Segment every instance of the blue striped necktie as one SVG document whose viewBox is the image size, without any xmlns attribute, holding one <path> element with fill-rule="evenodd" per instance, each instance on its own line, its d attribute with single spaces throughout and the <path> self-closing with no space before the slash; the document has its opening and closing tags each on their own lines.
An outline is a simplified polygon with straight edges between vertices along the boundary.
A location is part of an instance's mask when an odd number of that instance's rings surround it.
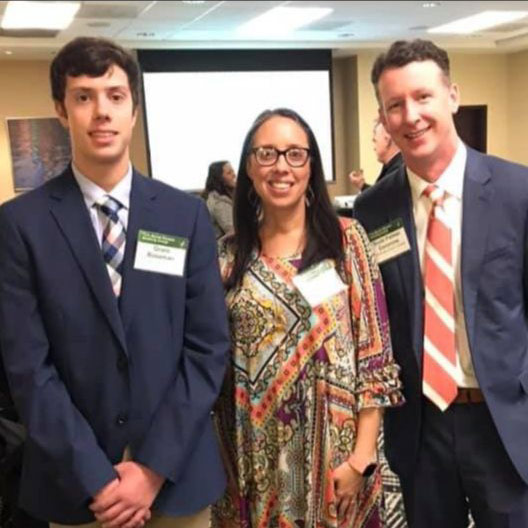
<svg viewBox="0 0 528 528">
<path fill-rule="evenodd" d="M 119 297 L 121 289 L 122 273 L 122 266 L 125 248 L 126 232 L 125 228 L 118 215 L 119 210 L 124 207 L 120 202 L 110 196 L 106 196 L 101 202 L 95 203 L 99 210 L 103 213 L 107 220 L 103 231 L 102 240 L 102 246 L 103 256 L 112 285 L 115 296 Z"/>
</svg>

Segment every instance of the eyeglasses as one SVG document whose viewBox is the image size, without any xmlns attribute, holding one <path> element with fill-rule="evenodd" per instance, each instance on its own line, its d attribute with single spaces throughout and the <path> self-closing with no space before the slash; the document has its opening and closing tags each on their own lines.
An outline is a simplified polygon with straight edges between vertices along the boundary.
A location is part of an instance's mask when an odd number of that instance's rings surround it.
<svg viewBox="0 0 528 528">
<path fill-rule="evenodd" d="M 310 149 L 301 147 L 291 147 L 285 150 L 280 150 L 273 147 L 255 147 L 251 152 L 253 153 L 258 164 L 265 167 L 274 165 L 278 160 L 280 155 L 284 155 L 284 157 L 289 166 L 296 168 L 304 166 L 308 160 L 310 155 Z"/>
</svg>

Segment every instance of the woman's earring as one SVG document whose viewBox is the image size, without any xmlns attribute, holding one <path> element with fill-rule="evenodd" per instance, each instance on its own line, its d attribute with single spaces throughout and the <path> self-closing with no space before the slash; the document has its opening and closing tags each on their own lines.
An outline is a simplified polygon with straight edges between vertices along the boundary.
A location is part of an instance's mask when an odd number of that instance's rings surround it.
<svg viewBox="0 0 528 528">
<path fill-rule="evenodd" d="M 308 186 L 307 191 L 305 195 L 305 199 L 306 207 L 308 208 L 312 206 L 314 202 L 315 198 L 314 192 L 311 186 Z"/>
</svg>

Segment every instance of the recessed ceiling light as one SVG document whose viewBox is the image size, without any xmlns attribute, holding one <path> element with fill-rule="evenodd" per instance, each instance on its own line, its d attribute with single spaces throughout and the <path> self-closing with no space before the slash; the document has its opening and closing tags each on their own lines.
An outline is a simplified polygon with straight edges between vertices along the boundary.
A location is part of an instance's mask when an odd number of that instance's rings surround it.
<svg viewBox="0 0 528 528">
<path fill-rule="evenodd" d="M 10 50 L 6 50 L 3 52 L 7 55 L 11 55 L 14 53 Z"/>
<path fill-rule="evenodd" d="M 482 30 L 487 29 L 524 18 L 528 15 L 528 11 L 485 11 L 474 15 L 457 20 L 429 29 L 428 33 L 458 34 L 467 34 Z"/>
<path fill-rule="evenodd" d="M 76 13 L 80 7 L 80 2 L 70 2 L 22 1 L 11 1 L 7 4 L 1 24 L 1 27 L 5 29 L 43 29 L 58 30 L 63 29 L 70 25 Z"/>
<path fill-rule="evenodd" d="M 251 36 L 272 36 L 288 34 L 301 27 L 326 16 L 334 10 L 332 8 L 312 7 L 314 8 L 291 7 L 286 7 L 278 6 L 252 19 L 238 27 L 236 32 Z"/>
<path fill-rule="evenodd" d="M 425 8 L 434 8 L 440 6 L 440 3 L 438 2 L 424 2 L 423 4 L 422 2 L 422 7 Z"/>
</svg>

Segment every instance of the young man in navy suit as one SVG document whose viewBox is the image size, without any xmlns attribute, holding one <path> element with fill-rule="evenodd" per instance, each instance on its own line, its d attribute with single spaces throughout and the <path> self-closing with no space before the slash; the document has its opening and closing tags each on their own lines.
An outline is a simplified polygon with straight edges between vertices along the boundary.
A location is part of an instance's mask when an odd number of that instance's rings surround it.
<svg viewBox="0 0 528 528">
<path fill-rule="evenodd" d="M 401 368 L 407 405 L 385 413 L 386 448 L 389 462 L 401 480 L 408 522 L 411 528 L 466 528 L 469 509 L 478 528 L 526 528 L 528 524 L 528 330 L 528 168 L 482 154 L 464 145 L 457 134 L 452 116 L 459 108 L 459 89 L 450 80 L 448 54 L 429 41 L 396 41 L 374 64 L 372 74 L 381 121 L 401 151 L 406 165 L 358 197 L 354 210 L 376 247 L 385 285 L 395 357 Z"/>
<path fill-rule="evenodd" d="M 0 209 L 0 311 L 1 347 L 12 395 L 28 433 L 20 493 L 21 506 L 38 518 L 60 525 L 84 525 L 114 528 L 208 526 L 207 507 L 223 493 L 225 479 L 211 422 L 211 410 L 221 387 L 228 350 L 228 333 L 223 291 L 217 265 L 215 238 L 204 204 L 198 199 L 137 173 L 130 164 L 129 147 L 139 105 L 139 71 L 133 57 L 112 42 L 102 39 L 78 38 L 63 47 L 51 65 L 52 93 L 59 118 L 70 134 L 73 160 L 64 173 L 35 190 L 4 204 Z"/>
</svg>

